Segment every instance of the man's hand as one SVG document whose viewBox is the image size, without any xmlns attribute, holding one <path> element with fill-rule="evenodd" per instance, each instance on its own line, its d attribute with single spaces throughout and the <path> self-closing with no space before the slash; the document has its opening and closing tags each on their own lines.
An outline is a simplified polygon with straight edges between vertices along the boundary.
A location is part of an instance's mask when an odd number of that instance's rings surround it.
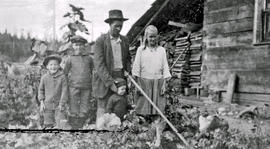
<svg viewBox="0 0 270 149">
<path fill-rule="evenodd" d="M 127 75 L 131 75 L 126 71 L 124 71 L 124 76 L 127 77 L 129 76 Z"/>
<path fill-rule="evenodd" d="M 44 101 L 41 101 L 40 108 L 40 113 L 43 113 L 45 110 L 45 106 Z"/>
<path fill-rule="evenodd" d="M 118 91 L 118 89 L 114 83 L 113 83 L 110 88 L 113 92 L 117 93 Z"/>
</svg>

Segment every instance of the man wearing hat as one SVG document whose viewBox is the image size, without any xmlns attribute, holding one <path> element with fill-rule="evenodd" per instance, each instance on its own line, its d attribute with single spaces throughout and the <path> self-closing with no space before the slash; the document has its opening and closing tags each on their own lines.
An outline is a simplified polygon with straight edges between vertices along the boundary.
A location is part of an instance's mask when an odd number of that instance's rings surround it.
<svg viewBox="0 0 270 149">
<path fill-rule="evenodd" d="M 115 80 L 117 78 L 125 78 L 124 71 L 130 72 L 131 68 L 131 59 L 129 51 L 129 44 L 127 38 L 121 35 L 120 34 L 124 21 L 129 20 L 126 18 L 124 18 L 121 10 L 109 10 L 109 17 L 104 21 L 109 24 L 110 28 L 109 32 L 100 36 L 96 41 L 95 46 L 94 56 L 94 60 L 95 70 L 93 74 L 93 93 L 95 98 L 97 98 L 97 118 L 104 114 L 106 105 L 109 97 L 114 93 L 118 92 L 119 88 L 116 87 Z"/>
<path fill-rule="evenodd" d="M 88 113 L 90 109 L 91 92 L 92 82 L 91 82 L 93 66 L 93 61 L 91 57 L 85 52 L 85 45 L 88 41 L 82 37 L 78 35 L 74 35 L 70 40 L 72 43 L 72 47 L 74 50 L 74 54 L 67 58 L 64 69 L 65 74 L 68 76 L 69 87 L 70 93 L 70 103 L 69 101 L 70 111 L 69 110 L 70 115 L 69 117 L 70 125 L 75 129 L 83 127 L 83 125 L 88 115 Z"/>
</svg>

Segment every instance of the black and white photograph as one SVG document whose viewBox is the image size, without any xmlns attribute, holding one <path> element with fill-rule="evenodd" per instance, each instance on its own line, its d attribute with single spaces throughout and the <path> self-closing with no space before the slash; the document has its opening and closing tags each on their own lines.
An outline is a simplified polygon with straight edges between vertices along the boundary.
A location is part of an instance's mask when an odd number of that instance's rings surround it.
<svg viewBox="0 0 270 149">
<path fill-rule="evenodd" d="M 194 149 L 270 149 L 270 0 L 0 0 L 0 149 L 7 149 Z"/>
</svg>

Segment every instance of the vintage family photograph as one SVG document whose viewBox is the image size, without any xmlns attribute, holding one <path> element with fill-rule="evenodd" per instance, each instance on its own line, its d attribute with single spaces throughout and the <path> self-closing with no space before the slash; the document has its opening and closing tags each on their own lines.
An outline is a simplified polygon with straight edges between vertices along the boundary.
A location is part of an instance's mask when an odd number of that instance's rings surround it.
<svg viewBox="0 0 270 149">
<path fill-rule="evenodd" d="M 0 0 L 0 148 L 7 149 L 132 149 L 266 149 L 270 147 L 270 0 L 102 0 Z"/>
</svg>

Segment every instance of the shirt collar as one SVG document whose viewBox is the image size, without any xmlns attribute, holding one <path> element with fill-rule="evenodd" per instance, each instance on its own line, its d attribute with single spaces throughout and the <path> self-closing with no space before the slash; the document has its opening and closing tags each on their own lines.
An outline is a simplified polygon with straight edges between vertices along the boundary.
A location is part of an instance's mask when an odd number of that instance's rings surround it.
<svg viewBox="0 0 270 149">
<path fill-rule="evenodd" d="M 110 35 L 110 39 L 112 40 L 116 40 L 117 43 L 123 42 L 122 41 L 121 39 L 120 36 L 116 38 Z"/>
</svg>

